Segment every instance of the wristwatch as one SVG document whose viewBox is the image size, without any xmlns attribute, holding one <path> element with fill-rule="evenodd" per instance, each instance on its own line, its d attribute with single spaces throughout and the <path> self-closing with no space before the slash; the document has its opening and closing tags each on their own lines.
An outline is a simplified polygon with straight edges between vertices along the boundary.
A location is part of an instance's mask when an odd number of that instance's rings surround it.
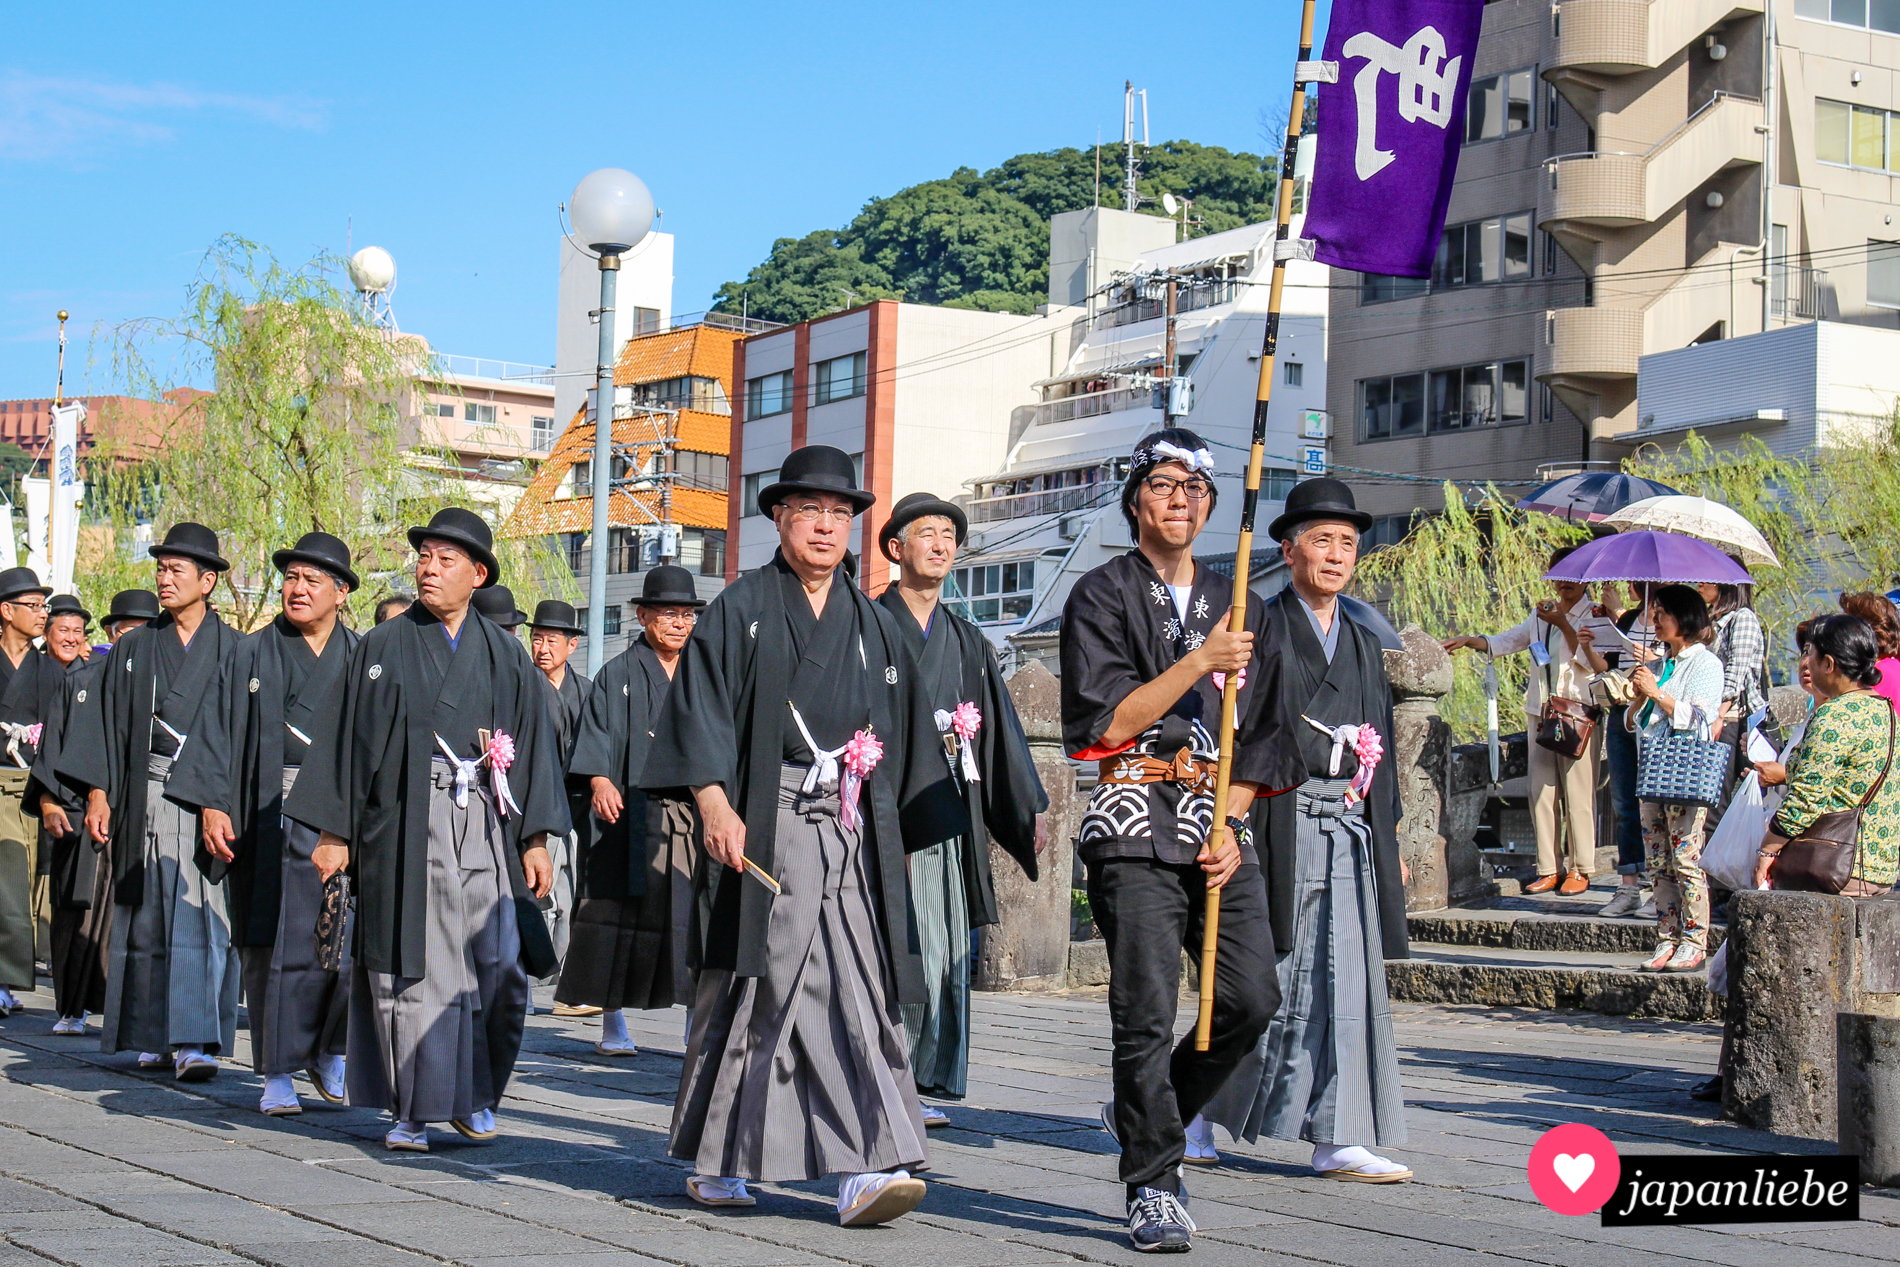
<svg viewBox="0 0 1900 1267">
<path fill-rule="evenodd" d="M 1245 819 L 1230 815 L 1225 818 L 1226 825 L 1230 828 L 1237 845 L 1243 848 L 1251 848 L 1254 842 L 1250 828 Z"/>
</svg>

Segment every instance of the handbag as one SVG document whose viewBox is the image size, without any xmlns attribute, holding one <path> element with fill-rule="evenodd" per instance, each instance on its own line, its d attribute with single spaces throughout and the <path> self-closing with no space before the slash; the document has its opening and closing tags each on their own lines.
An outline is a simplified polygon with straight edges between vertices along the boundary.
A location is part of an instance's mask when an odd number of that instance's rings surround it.
<svg viewBox="0 0 1900 1267">
<path fill-rule="evenodd" d="M 1546 700 L 1536 728 L 1535 740 L 1538 745 L 1567 759 L 1576 760 L 1588 752 L 1601 711 L 1594 705 L 1561 697 L 1556 694 L 1555 673 L 1548 662 L 1544 667 L 1547 683 Z"/>
<path fill-rule="evenodd" d="M 1692 732 L 1671 731 L 1664 738 L 1640 744 L 1636 793 L 1638 800 L 1668 805 L 1717 807 L 1721 803 L 1733 754 L 1733 745 L 1710 739 L 1708 726 L 1705 720 Z"/>
<path fill-rule="evenodd" d="M 1889 732 L 1887 764 L 1856 808 L 1822 814 L 1800 835 L 1791 839 L 1774 858 L 1769 871 L 1770 884 L 1773 889 L 1839 894 L 1847 887 L 1858 859 L 1860 833 L 1864 813 L 1879 791 L 1892 764 L 1895 747 L 1895 711 L 1888 708 Z"/>
<path fill-rule="evenodd" d="M 342 969 L 347 952 L 353 902 L 350 879 L 347 873 L 340 871 L 325 880 L 315 928 L 315 959 L 320 970 L 335 972 Z"/>
</svg>

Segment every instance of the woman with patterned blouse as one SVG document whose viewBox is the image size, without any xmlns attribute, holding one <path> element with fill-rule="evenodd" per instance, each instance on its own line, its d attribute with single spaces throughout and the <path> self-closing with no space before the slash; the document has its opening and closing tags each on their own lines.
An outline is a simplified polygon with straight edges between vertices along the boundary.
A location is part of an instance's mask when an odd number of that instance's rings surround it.
<svg viewBox="0 0 1900 1267">
<path fill-rule="evenodd" d="M 1823 814 L 1855 809 L 1890 763 L 1890 740 L 1895 722 L 1894 706 L 1869 690 L 1879 679 L 1879 649 L 1874 630 L 1860 618 L 1844 614 L 1824 617 L 1811 628 L 1804 660 L 1819 699 L 1802 742 L 1787 763 L 1787 792 L 1763 841 L 1755 877 L 1758 887 L 1767 887 L 1772 860 L 1791 839 L 1812 827 Z M 1900 872 L 1900 778 L 1886 778 L 1861 819 L 1858 858 L 1844 895 L 1857 896 L 1882 893 L 1891 888 Z"/>
<path fill-rule="evenodd" d="M 1716 723 L 1722 701 L 1725 669 L 1708 645 L 1714 631 L 1707 605 L 1696 589 L 1686 585 L 1666 585 L 1657 590 L 1650 601 L 1650 625 L 1667 654 L 1659 667 L 1644 665 L 1635 670 L 1630 680 L 1639 703 L 1632 703 L 1625 717 L 1625 726 L 1637 735 L 1639 752 L 1676 732 L 1710 732 Z M 1706 962 L 1710 905 L 1709 888 L 1699 862 L 1706 839 L 1709 811 L 1706 806 L 1640 801 L 1646 868 L 1651 876 L 1658 921 L 1658 942 L 1655 954 L 1641 966 L 1645 971 L 1695 972 Z"/>
</svg>

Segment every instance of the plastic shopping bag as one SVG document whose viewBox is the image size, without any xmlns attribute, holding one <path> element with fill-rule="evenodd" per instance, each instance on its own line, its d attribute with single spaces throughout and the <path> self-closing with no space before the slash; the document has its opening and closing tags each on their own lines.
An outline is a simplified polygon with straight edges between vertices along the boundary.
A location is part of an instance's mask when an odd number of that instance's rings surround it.
<svg viewBox="0 0 1900 1267">
<path fill-rule="evenodd" d="M 1737 786 L 1713 835 L 1702 851 L 1701 866 L 1713 885 L 1733 891 L 1752 890 L 1760 845 L 1769 824 L 1772 810 L 1761 788 L 1758 775 L 1751 770 Z"/>
</svg>

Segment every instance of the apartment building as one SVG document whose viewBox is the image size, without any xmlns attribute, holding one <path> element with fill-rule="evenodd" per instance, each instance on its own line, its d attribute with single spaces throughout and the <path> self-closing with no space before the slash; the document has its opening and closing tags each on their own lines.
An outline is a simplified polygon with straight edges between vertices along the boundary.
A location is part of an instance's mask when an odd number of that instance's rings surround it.
<svg viewBox="0 0 1900 1267">
<path fill-rule="evenodd" d="M 537 460 L 547 457 L 557 436 L 553 367 L 428 352 L 426 343 L 414 336 L 398 336 L 421 344 L 421 370 L 415 375 L 414 434 L 408 437 L 406 459 L 410 464 L 461 479 L 471 496 L 498 518 L 509 516 L 528 483 Z"/>
<path fill-rule="evenodd" d="M 1052 373 L 1051 331 L 1069 327 L 1044 316 L 1023 316 L 881 300 L 746 338 L 735 350 L 733 376 L 746 386 L 735 407 L 731 458 L 743 475 L 728 513 L 727 578 L 768 563 L 777 545 L 776 529 L 757 509 L 757 492 L 775 481 L 784 458 L 793 448 L 822 442 L 855 456 L 861 485 L 877 495 L 877 504 L 861 518 L 853 550 L 864 560 L 859 579 L 870 592 L 880 591 L 891 576 L 891 565 L 878 563 L 877 532 L 896 499 L 912 491 L 927 490 L 948 498 L 964 493 L 967 482 L 1001 468 L 1022 418 L 1038 398 L 1033 384 Z"/>
<path fill-rule="evenodd" d="M 1900 13 L 1876 0 L 1500 0 L 1487 5 L 1467 109 L 1466 136 L 1437 265 L 1428 280 L 1362 276 L 1334 293 L 1330 407 L 1339 424 L 1334 449 L 1340 464 L 1438 479 L 1534 482 L 1541 466 L 1620 459 L 1635 438 L 1639 357 L 1818 319 L 1890 325 L 1900 308 L 1900 234 L 1892 225 L 1893 178 L 1900 169 L 1900 138 L 1893 137 L 1900 49 Z M 1442 503 L 1432 484 L 1395 482 L 1364 489 L 1367 507 L 1398 519 Z"/>
</svg>

